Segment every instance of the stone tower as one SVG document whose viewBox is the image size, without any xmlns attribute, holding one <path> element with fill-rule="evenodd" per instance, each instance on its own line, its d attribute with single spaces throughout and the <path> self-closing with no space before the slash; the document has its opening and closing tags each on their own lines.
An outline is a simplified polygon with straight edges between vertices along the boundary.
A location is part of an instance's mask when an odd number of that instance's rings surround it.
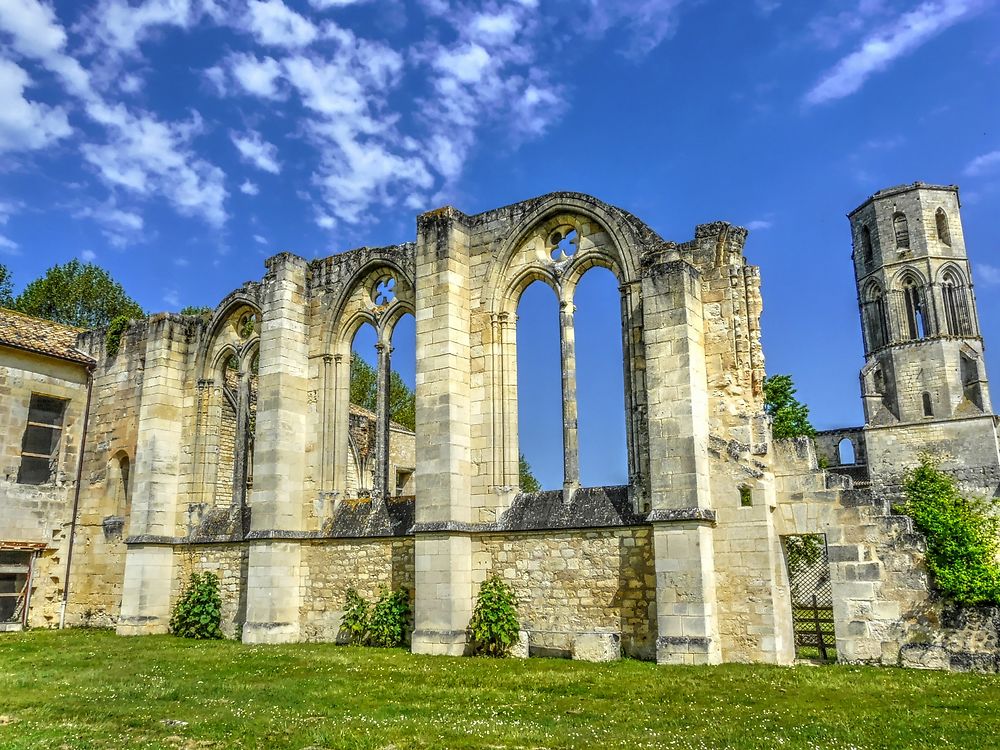
<svg viewBox="0 0 1000 750">
<path fill-rule="evenodd" d="M 897 452 L 886 466 L 879 466 L 879 445 L 886 459 L 895 447 L 935 451 L 938 444 L 943 458 L 965 448 L 965 439 L 981 441 L 982 467 L 997 465 L 996 433 L 983 356 L 983 346 L 961 220 L 958 187 L 916 183 L 878 191 L 849 215 L 852 227 L 853 253 L 866 361 L 861 376 L 870 470 L 875 480 L 898 474 L 902 464 L 911 463 Z M 992 477 L 987 484 L 995 489 Z"/>
</svg>

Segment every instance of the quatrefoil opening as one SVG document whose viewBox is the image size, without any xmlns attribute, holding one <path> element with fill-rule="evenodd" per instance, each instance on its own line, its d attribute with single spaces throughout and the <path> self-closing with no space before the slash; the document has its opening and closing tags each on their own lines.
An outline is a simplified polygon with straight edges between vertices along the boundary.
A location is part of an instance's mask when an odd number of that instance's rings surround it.
<svg viewBox="0 0 1000 750">
<path fill-rule="evenodd" d="M 564 228 L 552 232 L 549 237 L 550 257 L 556 262 L 572 257 L 578 249 L 579 245 L 579 236 L 576 230 L 571 228 Z"/>
<path fill-rule="evenodd" d="M 396 299 L 396 281 L 394 277 L 390 276 L 383 278 L 376 283 L 373 293 L 372 298 L 375 305 L 381 307 L 389 304 Z"/>
</svg>

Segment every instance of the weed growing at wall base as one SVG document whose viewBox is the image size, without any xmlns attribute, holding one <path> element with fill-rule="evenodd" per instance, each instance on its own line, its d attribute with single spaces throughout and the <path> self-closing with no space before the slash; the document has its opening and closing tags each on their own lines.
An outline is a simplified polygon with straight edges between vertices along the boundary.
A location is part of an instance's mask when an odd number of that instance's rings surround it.
<svg viewBox="0 0 1000 750">
<path fill-rule="evenodd" d="M 1000 566 L 997 562 L 999 519 L 993 515 L 987 501 L 965 498 L 960 494 L 953 478 L 939 470 L 931 458 L 924 455 L 919 466 L 909 473 L 904 485 L 907 501 L 901 510 L 912 517 L 917 528 L 927 538 L 927 564 L 939 589 L 947 596 L 964 605 L 1000 604 Z"/>
<path fill-rule="evenodd" d="M 170 622 L 170 631 L 175 635 L 187 638 L 202 639 L 223 639 L 221 628 L 221 600 L 218 577 L 213 573 L 193 573 L 174 608 Z"/>
<path fill-rule="evenodd" d="M 518 621 L 513 590 L 496 574 L 485 580 L 481 586 L 469 628 L 477 653 L 497 657 L 507 656 L 519 637 L 520 625 Z"/>
</svg>

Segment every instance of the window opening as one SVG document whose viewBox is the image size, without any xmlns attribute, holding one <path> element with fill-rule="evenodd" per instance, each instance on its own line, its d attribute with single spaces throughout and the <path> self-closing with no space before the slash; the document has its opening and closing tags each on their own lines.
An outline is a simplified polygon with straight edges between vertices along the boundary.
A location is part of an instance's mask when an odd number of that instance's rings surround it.
<svg viewBox="0 0 1000 750">
<path fill-rule="evenodd" d="M 23 624 L 26 618 L 26 612 L 29 590 L 31 552 L 25 552 L 4 550 L 0 552 L 0 624 L 5 625 Z"/>
<path fill-rule="evenodd" d="M 53 479 L 63 427 L 64 417 L 67 404 L 67 400 L 32 393 L 27 422 L 22 441 L 21 461 L 17 479 L 18 483 L 36 485 L 46 483 Z"/>
<path fill-rule="evenodd" d="M 375 289 L 373 295 L 373 300 L 376 306 L 383 306 L 387 305 L 396 299 L 396 281 L 394 277 L 389 276 L 382 279 L 376 283 Z"/>
<path fill-rule="evenodd" d="M 556 261 L 563 260 L 573 256 L 577 251 L 579 243 L 578 232 L 574 229 L 567 230 L 557 230 L 552 233 L 549 238 L 549 243 L 552 247 L 551 254 L 552 259 Z"/>
<path fill-rule="evenodd" d="M 950 229 L 947 215 L 942 208 L 938 208 L 935 215 L 937 234 L 940 241 L 946 246 L 951 247 L 951 240 Z"/>
<path fill-rule="evenodd" d="M 893 227 L 897 249 L 909 249 L 910 245 L 910 241 L 908 229 L 908 221 L 903 213 L 897 212 L 893 217 Z"/>
<path fill-rule="evenodd" d="M 911 276 L 904 282 L 903 290 L 907 320 L 908 339 L 922 339 L 926 335 L 923 301 L 920 289 Z"/>
<path fill-rule="evenodd" d="M 580 485 L 586 487 L 625 486 L 629 479 L 621 309 L 622 305 L 618 279 L 609 269 L 595 266 L 583 275 L 574 293 L 575 374 L 579 443 Z"/>
<path fill-rule="evenodd" d="M 853 441 L 848 438 L 843 438 L 838 445 L 838 455 L 839 465 L 844 466 L 853 465 L 857 463 L 856 458 L 856 453 Z"/>
<path fill-rule="evenodd" d="M 743 485 L 739 487 L 740 501 L 740 507 L 753 507 L 753 492 L 751 486 Z"/>
<path fill-rule="evenodd" d="M 923 412 L 925 417 L 930 417 L 934 416 L 933 411 L 931 396 L 930 392 L 924 392 L 922 396 L 923 408 Z"/>
<path fill-rule="evenodd" d="M 869 301 L 868 305 L 869 319 L 870 343 L 873 350 L 881 348 L 888 343 L 889 335 L 884 298 L 881 291 L 877 286 L 873 285 L 869 292 Z"/>
<path fill-rule="evenodd" d="M 964 306 L 962 302 L 964 293 L 957 277 L 949 271 L 945 276 L 942 283 L 942 294 L 945 310 L 945 319 L 948 335 L 965 335 L 966 329 L 964 322 Z"/>
<path fill-rule="evenodd" d="M 863 225 L 861 231 L 863 255 L 865 265 L 870 267 L 873 263 L 873 249 L 870 230 L 867 225 Z"/>
</svg>

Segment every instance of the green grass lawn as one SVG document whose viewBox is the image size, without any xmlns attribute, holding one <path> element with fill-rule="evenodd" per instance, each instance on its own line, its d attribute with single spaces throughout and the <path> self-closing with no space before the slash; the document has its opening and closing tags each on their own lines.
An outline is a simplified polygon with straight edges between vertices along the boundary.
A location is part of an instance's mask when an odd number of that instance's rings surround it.
<svg viewBox="0 0 1000 750">
<path fill-rule="evenodd" d="M 317 645 L 250 647 L 233 642 L 195 642 L 165 636 L 125 638 L 97 631 L 35 631 L 23 634 L 0 634 L 0 748 L 462 748 L 475 747 L 560 748 L 564 747 L 635 748 L 962 748 L 970 750 L 1000 747 L 1000 677 L 836 666 L 790 668 L 729 665 L 712 668 L 663 667 L 632 661 L 601 665 L 542 659 L 501 661 L 413 656 L 406 652 Z"/>
</svg>

